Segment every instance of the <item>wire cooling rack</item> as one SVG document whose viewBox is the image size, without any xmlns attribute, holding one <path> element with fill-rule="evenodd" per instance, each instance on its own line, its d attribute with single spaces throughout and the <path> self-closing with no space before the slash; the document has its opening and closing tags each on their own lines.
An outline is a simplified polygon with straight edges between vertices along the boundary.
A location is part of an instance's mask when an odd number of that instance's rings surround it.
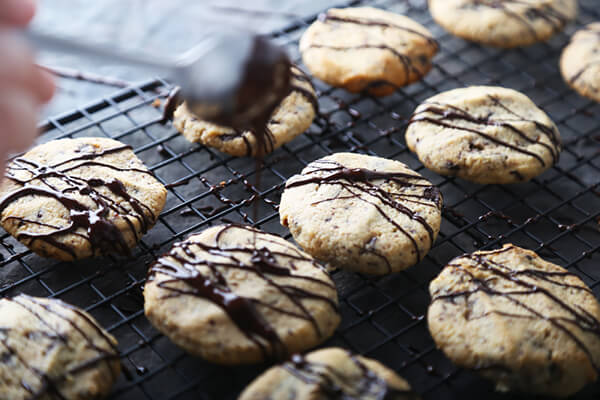
<svg viewBox="0 0 600 400">
<path fill-rule="evenodd" d="M 401 373 L 425 399 L 516 398 L 494 393 L 491 384 L 470 372 L 457 368 L 434 347 L 424 319 L 429 301 L 428 284 L 451 258 L 473 250 L 496 248 L 507 241 L 537 251 L 542 257 L 564 266 L 582 278 L 600 298 L 600 230 L 600 106 L 577 95 L 564 84 L 558 69 L 559 53 L 575 29 L 600 17 L 599 0 L 582 0 L 579 20 L 547 42 L 526 48 L 505 51 L 483 47 L 450 36 L 432 21 L 424 1 L 359 1 L 339 4 L 343 6 L 371 5 L 404 14 L 427 26 L 439 41 L 442 49 L 435 59 L 435 66 L 425 79 L 384 98 L 350 94 L 315 81 L 322 113 L 309 131 L 267 157 L 259 188 L 253 184 L 256 173 L 254 161 L 248 158 L 233 158 L 206 147 L 188 144 L 170 124 L 160 125 L 161 113 L 155 101 L 164 97 L 168 84 L 159 80 L 127 89 L 94 104 L 44 122 L 40 142 L 65 137 L 106 136 L 128 143 L 163 183 L 170 184 L 166 207 L 154 227 L 143 239 L 130 259 L 106 258 L 61 264 L 38 257 L 1 230 L 0 297 L 24 292 L 31 295 L 57 297 L 87 310 L 118 339 L 124 366 L 132 376 L 122 375 L 109 398 L 115 399 L 234 399 L 248 382 L 268 366 L 220 367 L 185 354 L 151 326 L 144 316 L 142 290 L 148 265 L 176 241 L 204 228 L 227 221 L 255 224 L 265 231 L 291 237 L 279 223 L 277 206 L 285 180 L 311 161 L 334 152 L 351 151 L 387 157 L 404 162 L 439 186 L 446 200 L 441 231 L 434 248 L 419 265 L 389 277 L 373 278 L 341 270 L 333 273 L 339 292 L 343 321 L 334 337 L 324 345 L 339 345 L 377 359 Z M 523 185 L 473 185 L 460 179 L 441 177 L 425 170 L 415 156 L 408 151 L 403 137 L 409 115 L 421 101 L 438 92 L 472 84 L 503 85 L 524 92 L 546 111 L 558 125 L 565 145 L 559 163 L 541 176 Z M 293 58 L 299 61 L 298 40 L 306 27 L 316 18 L 314 14 L 272 34 L 277 41 L 287 46 Z M 577 398 L 600 398 L 600 383 L 586 388 Z M 258 196 L 258 219 L 253 220 L 251 197 Z"/>
</svg>

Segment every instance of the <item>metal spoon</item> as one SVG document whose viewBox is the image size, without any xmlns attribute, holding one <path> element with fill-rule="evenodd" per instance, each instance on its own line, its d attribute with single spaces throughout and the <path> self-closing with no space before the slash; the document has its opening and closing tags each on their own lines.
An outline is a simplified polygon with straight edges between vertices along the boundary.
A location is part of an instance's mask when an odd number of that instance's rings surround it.
<svg viewBox="0 0 600 400">
<path fill-rule="evenodd" d="M 273 110 L 289 92 L 290 78 L 290 61 L 285 51 L 266 38 L 249 32 L 236 30 L 212 34 L 192 49 L 181 56 L 176 58 L 143 54 L 133 54 L 123 51 L 58 37 L 35 31 L 24 31 L 24 35 L 37 49 L 63 52 L 97 58 L 106 61 L 119 63 L 140 69 L 155 76 L 164 77 L 181 87 L 181 92 L 189 110 L 202 119 L 239 129 L 253 128 L 258 124 L 265 123 Z"/>
</svg>

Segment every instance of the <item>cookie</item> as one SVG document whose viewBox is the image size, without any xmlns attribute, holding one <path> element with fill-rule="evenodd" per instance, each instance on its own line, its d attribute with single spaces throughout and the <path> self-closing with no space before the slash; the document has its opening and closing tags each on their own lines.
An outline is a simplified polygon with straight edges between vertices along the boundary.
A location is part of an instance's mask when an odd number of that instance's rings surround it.
<svg viewBox="0 0 600 400">
<path fill-rule="evenodd" d="M 0 188 L 0 223 L 4 229 L 33 251 L 42 256 L 69 261 L 107 254 L 129 255 L 131 249 L 154 224 L 166 201 L 166 190 L 135 155 L 129 146 L 110 138 L 85 138 L 56 140 L 38 146 L 8 164 L 5 180 Z"/>
<path fill-rule="evenodd" d="M 306 30 L 300 41 L 300 49 L 303 61 L 313 75 L 330 85 L 343 88 L 352 92 L 367 90 L 372 94 L 379 96 L 389 95 L 399 87 L 407 85 L 420 79 L 432 68 L 431 60 L 438 50 L 438 45 L 429 31 L 418 23 L 404 16 L 370 7 L 356 7 L 358 8 L 331 9 L 322 15 Z"/>
<path fill-rule="evenodd" d="M 578 9 L 577 0 L 429 0 L 429 10 L 434 20 L 452 34 L 467 40 L 491 46 L 503 48 L 511 48 L 529 45 L 546 40 L 556 33 L 563 30 L 564 26 L 576 17 Z"/>
<path fill-rule="evenodd" d="M 410 150 L 416 153 L 422 163 L 429 169 L 441 175 L 454 176 L 480 184 L 507 184 L 527 181 L 547 170 L 558 161 L 561 144 L 559 131 L 551 119 L 526 96 L 514 90 L 500 87 L 475 86 L 443 92 L 428 99 L 417 108 L 410 120 L 406 133 L 406 142 Z"/>
<path fill-rule="evenodd" d="M 265 233 L 248 226 L 226 225 L 210 228 L 174 245 L 170 252 L 161 257 L 150 269 L 144 292 L 146 315 L 153 325 L 175 343 L 189 352 L 216 363 L 227 364 L 242 364 L 285 358 L 290 354 L 311 348 L 331 336 L 340 321 L 336 289 L 327 272 L 308 255 L 280 237 Z"/>
<path fill-rule="evenodd" d="M 312 162 L 301 173 L 290 178 L 286 183 L 279 208 L 281 224 L 289 228 L 295 240 L 303 249 L 317 258 L 336 266 L 363 273 L 380 275 L 400 271 L 420 261 L 430 249 L 439 231 L 441 218 L 442 198 L 438 188 L 400 162 L 372 156 L 348 153 L 337 153 Z"/>
<path fill-rule="evenodd" d="M 508 244 L 497 250 L 476 252 L 458 257 L 451 261 L 430 285 L 431 304 L 428 311 L 429 330 L 437 346 L 457 365 L 474 370 L 495 382 L 498 391 L 512 390 L 543 395 L 568 396 L 578 391 L 586 384 L 595 380 L 600 362 L 600 306 L 591 290 L 576 276 L 559 266 L 546 261 L 531 251 Z"/>
<path fill-rule="evenodd" d="M 254 156 L 268 154 L 307 130 L 310 126 L 318 111 L 318 103 L 314 89 L 308 77 L 297 67 L 292 67 L 291 92 L 274 111 L 268 124 L 263 147 L 259 148 L 255 135 L 250 131 L 240 132 L 228 127 L 221 126 L 198 119 L 189 111 L 184 103 L 177 108 L 174 113 L 173 123 L 176 128 L 188 141 L 205 145 L 234 156 Z"/>
<path fill-rule="evenodd" d="M 575 33 L 570 42 L 565 48 L 561 56 L 560 65 L 563 78 L 572 88 L 582 95 L 596 101 L 600 102 L 600 21 L 589 25 Z"/>
<path fill-rule="evenodd" d="M 394 372 L 375 360 L 356 355 L 346 350 L 339 348 L 326 348 L 308 354 L 304 356 L 297 354 L 292 356 L 291 360 L 271 368 L 254 380 L 244 391 L 240 396 L 238 400 L 290 400 L 342 399 L 373 400 L 381 399 L 392 400 L 415 400 L 419 397 L 412 391 L 408 383 Z"/>
<path fill-rule="evenodd" d="M 13 298 L 4 298 L 0 300 L 0 398 L 14 400 L 37 399 L 58 399 L 73 400 L 96 399 L 106 396 L 121 371 L 116 339 L 103 330 L 89 314 L 77 308 L 56 299 L 48 299 L 20 295 Z"/>
</svg>

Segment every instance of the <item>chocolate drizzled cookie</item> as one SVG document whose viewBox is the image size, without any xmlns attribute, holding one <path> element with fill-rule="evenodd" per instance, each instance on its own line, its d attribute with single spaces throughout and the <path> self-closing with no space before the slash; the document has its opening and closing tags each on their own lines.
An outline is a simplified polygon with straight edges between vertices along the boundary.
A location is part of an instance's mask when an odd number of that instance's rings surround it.
<svg viewBox="0 0 600 400">
<path fill-rule="evenodd" d="M 291 72 L 291 90 L 271 116 L 266 128 L 264 138 L 259 141 L 253 131 L 242 131 L 200 120 L 189 111 L 184 103 L 178 106 L 174 111 L 173 122 L 177 130 L 183 134 L 185 138 L 191 142 L 198 142 L 235 156 L 250 156 L 265 155 L 291 140 L 308 129 L 318 112 L 318 101 L 310 79 L 298 68 L 292 65 Z M 170 100 L 169 105 L 169 111 L 174 108 L 175 100 Z M 173 95 L 172 99 L 177 99 Z M 170 115 L 165 115 L 166 119 Z"/>
<path fill-rule="evenodd" d="M 85 312 L 56 299 L 47 299 L 20 295 L 13 298 L 4 298 L 0 300 L 0 399 L 88 399 L 105 397 L 121 371 L 116 340 L 101 328 L 93 318 Z"/>
<path fill-rule="evenodd" d="M 284 358 L 291 353 L 313 347 L 330 336 L 340 321 L 337 306 L 337 291 L 327 272 L 308 255 L 283 239 L 247 226 L 226 225 L 210 228 L 174 245 L 171 251 L 163 256 L 150 268 L 144 292 L 146 315 L 154 325 L 177 344 L 193 354 L 199 355 L 210 361 L 227 364 L 249 363 Z"/>
<path fill-rule="evenodd" d="M 443 92 L 428 99 L 418 106 L 410 120 L 406 133 L 406 142 L 411 151 L 415 152 L 426 167 L 442 175 L 455 176 L 478 183 L 492 183 L 507 184 L 527 181 L 540 174 L 557 162 L 561 148 L 560 135 L 556 126 L 545 113 L 541 110 L 526 96 L 514 90 L 500 87 L 474 86 Z"/>
<path fill-rule="evenodd" d="M 336 266 L 370 274 L 384 274 L 404 269 L 420 261 L 432 246 L 440 227 L 442 200 L 440 191 L 424 178 L 399 162 L 371 156 L 347 153 L 338 153 L 312 162 L 298 175 L 293 176 L 287 181 L 280 205 L 280 222 L 289 228 L 297 243 L 315 257 Z"/>
<path fill-rule="evenodd" d="M 290 360 L 268 370 L 252 382 L 240 396 L 239 400 L 267 399 L 276 400 L 305 400 L 314 399 L 347 400 L 415 400 L 419 397 L 411 390 L 407 382 L 391 370 L 374 360 L 354 354 L 341 348 L 327 348 L 304 355 L 295 354 Z"/>
<path fill-rule="evenodd" d="M 135 155 L 130 147 L 114 140 L 103 138 L 78 138 L 52 141 L 36 147 L 8 164 L 4 182 L 0 190 L 0 222 L 4 229 L 38 254 L 62 260 L 73 260 L 106 254 L 128 255 L 130 250 L 155 223 L 166 200 L 166 190 Z"/>
<path fill-rule="evenodd" d="M 556 396 L 569 396 L 597 378 L 600 364 L 600 305 L 591 291 L 578 277 L 563 268 L 542 259 L 534 252 L 508 244 L 498 250 L 480 251 L 458 257 L 451 261 L 430 285 L 431 303 L 428 313 L 429 329 L 437 345 L 457 365 L 475 370 L 495 382 L 498 390 L 511 390 Z"/>
<path fill-rule="evenodd" d="M 546 40 L 556 33 L 562 30 L 567 23 L 575 18 L 578 9 L 576 0 L 429 0 L 429 9 L 435 21 L 456 36 L 472 41 L 496 47 L 509 48 L 524 46 Z"/>
<path fill-rule="evenodd" d="M 570 86 L 582 95 L 594 100 L 600 102 L 600 22 L 596 22 L 588 25 L 575 33 L 561 55 L 560 66 L 563 77 L 569 86 Z"/>
<path fill-rule="evenodd" d="M 421 79 L 431 68 L 431 60 L 438 50 L 439 46 L 429 31 L 421 25 L 407 17 L 371 7 L 356 7 L 358 8 L 332 9 L 321 15 L 306 31 L 300 41 L 300 49 L 303 60 L 313 75 L 331 85 L 344 88 L 352 92 L 367 90 L 373 94 L 381 96 L 390 94 L 400 87 Z"/>
</svg>

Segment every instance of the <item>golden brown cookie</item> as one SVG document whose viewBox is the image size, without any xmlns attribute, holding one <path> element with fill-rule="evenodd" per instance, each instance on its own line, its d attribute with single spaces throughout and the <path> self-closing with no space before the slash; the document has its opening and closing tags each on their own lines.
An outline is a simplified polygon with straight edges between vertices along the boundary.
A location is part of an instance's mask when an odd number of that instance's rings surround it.
<svg viewBox="0 0 600 400">
<path fill-rule="evenodd" d="M 556 33 L 563 30 L 564 26 L 577 16 L 577 0 L 429 0 L 429 9 L 435 21 L 451 33 L 464 39 L 495 47 L 508 48 L 523 46 L 546 40 Z"/>
<path fill-rule="evenodd" d="M 407 85 L 420 79 L 431 69 L 431 60 L 438 50 L 438 45 L 428 30 L 418 23 L 404 16 L 371 7 L 356 7 L 358 8 L 331 9 L 324 13 L 306 31 L 299 42 L 303 61 L 313 75 L 331 85 L 344 88 L 352 92 L 359 92 L 366 89 L 374 95 L 383 96 L 391 94 L 399 87 Z"/>
</svg>

